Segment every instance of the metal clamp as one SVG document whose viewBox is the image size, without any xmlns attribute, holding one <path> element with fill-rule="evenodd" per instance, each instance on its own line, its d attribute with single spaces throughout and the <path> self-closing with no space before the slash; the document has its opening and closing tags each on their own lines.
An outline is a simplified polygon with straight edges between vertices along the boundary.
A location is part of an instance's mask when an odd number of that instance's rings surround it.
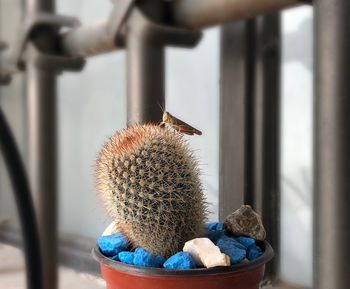
<svg viewBox="0 0 350 289">
<path fill-rule="evenodd" d="M 79 21 L 76 18 L 45 13 L 39 13 L 28 16 L 25 22 L 21 35 L 13 50 L 9 51 L 3 51 L 1 59 L 2 59 L 2 64 L 0 67 L 0 80 L 7 80 L 1 83 L 8 83 L 14 71 L 25 70 L 25 66 L 26 60 L 30 58 L 33 64 L 42 69 L 47 70 L 53 70 L 58 72 L 67 71 L 80 71 L 83 67 L 85 63 L 84 59 L 80 57 L 73 57 L 66 55 L 63 52 L 61 48 L 60 37 L 60 32 L 62 28 L 67 28 L 76 27 L 80 25 Z M 46 48 L 49 41 L 50 43 L 50 49 Z M 46 37 L 41 37 L 44 33 Z"/>
<path fill-rule="evenodd" d="M 157 23 L 146 17 L 140 8 L 136 3 L 136 0 L 114 0 L 113 10 L 107 21 L 96 27 L 81 27 L 79 22 L 76 18 L 45 13 L 32 14 L 28 16 L 23 27 L 20 38 L 15 47 L 11 50 L 0 49 L 0 84 L 9 83 L 11 75 L 19 71 L 25 70 L 26 61 L 30 59 L 31 63 L 42 69 L 60 72 L 65 70 L 76 71 L 80 71 L 83 67 L 85 62 L 84 57 L 106 51 L 114 50 L 118 47 L 124 48 L 126 39 L 130 35 L 137 37 L 145 38 L 152 42 L 165 46 L 193 47 L 197 44 L 201 37 L 201 32 L 166 25 L 162 23 Z M 62 31 L 62 28 L 68 28 L 68 31 Z"/>
<path fill-rule="evenodd" d="M 117 47 L 124 48 L 124 31 L 122 31 L 125 23 L 133 7 L 136 0 L 113 0 L 113 9 L 107 20 L 96 25 L 84 26 L 68 30 L 61 35 L 62 43 L 62 47 L 65 52 L 70 55 L 85 57 L 99 54 L 105 52 L 114 51 Z"/>
<path fill-rule="evenodd" d="M 187 29 L 181 29 L 159 23 L 155 23 L 152 19 L 144 15 L 136 0 L 113 0 L 113 10 L 107 21 L 95 25 L 78 27 L 70 30 L 62 34 L 62 42 L 64 50 L 67 54 L 72 55 L 86 57 L 111 51 L 125 47 L 126 39 L 130 32 L 137 30 L 140 32 L 141 28 L 147 34 L 151 33 L 156 39 L 160 35 L 160 39 L 170 39 L 170 42 L 174 42 L 178 43 L 179 38 L 179 34 L 190 34 L 195 35 L 198 39 L 200 32 Z M 175 30 L 175 36 L 172 34 Z M 174 40 L 169 38 L 175 37 Z"/>
<path fill-rule="evenodd" d="M 186 47 L 191 48 L 198 44 L 203 34 L 199 31 L 183 28 L 177 27 L 164 25 L 164 24 L 155 22 L 146 17 L 140 9 L 134 8 L 126 24 L 126 28 L 128 36 L 133 36 L 147 39 L 147 41 L 151 42 L 158 45 L 178 47 Z"/>
<path fill-rule="evenodd" d="M 128 90 L 127 115 L 128 119 L 127 124 L 132 125 L 138 123 L 154 122 L 158 123 L 162 118 L 163 113 L 160 106 L 164 107 L 165 103 L 165 50 L 167 46 L 186 47 L 193 47 L 197 44 L 201 37 L 201 32 L 166 25 L 162 22 L 156 22 L 147 17 L 140 8 L 136 7 L 131 13 L 123 29 L 126 33 L 125 38 L 127 49 L 127 63 L 128 67 L 127 74 Z"/>
<path fill-rule="evenodd" d="M 125 38 L 126 34 L 133 33 L 135 32 L 138 36 L 146 36 L 149 40 L 159 44 L 182 47 L 192 47 L 196 45 L 201 38 L 201 32 L 182 28 L 164 25 L 163 23 L 157 23 L 148 18 L 137 5 L 135 5 L 136 0 L 114 0 L 114 7 L 108 21 L 107 31 L 114 40 L 116 45 L 121 46 L 125 46 Z"/>
</svg>

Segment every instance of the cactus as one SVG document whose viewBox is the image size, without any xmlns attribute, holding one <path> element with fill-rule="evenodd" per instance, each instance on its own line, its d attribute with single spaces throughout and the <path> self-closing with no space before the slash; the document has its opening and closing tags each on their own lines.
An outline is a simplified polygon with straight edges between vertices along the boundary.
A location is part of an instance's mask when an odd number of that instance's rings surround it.
<svg viewBox="0 0 350 289">
<path fill-rule="evenodd" d="M 97 191 L 109 214 L 117 224 L 117 229 L 127 237 L 133 247 L 142 247 L 152 253 L 166 258 L 181 250 L 185 242 L 194 238 L 203 236 L 204 223 L 206 218 L 207 208 L 200 180 L 197 160 L 182 135 L 169 129 L 150 124 L 132 126 L 117 133 L 104 145 L 97 160 L 96 173 L 96 179 Z"/>
</svg>

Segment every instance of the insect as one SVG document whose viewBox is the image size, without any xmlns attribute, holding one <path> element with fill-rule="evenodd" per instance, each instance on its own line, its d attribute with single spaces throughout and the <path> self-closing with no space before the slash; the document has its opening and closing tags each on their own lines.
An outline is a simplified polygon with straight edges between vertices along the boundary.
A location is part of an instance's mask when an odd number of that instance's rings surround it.
<svg viewBox="0 0 350 289">
<path fill-rule="evenodd" d="M 163 114 L 162 121 L 160 124 L 160 126 L 164 126 L 167 124 L 171 127 L 179 132 L 189 135 L 195 135 L 193 134 L 202 135 L 202 132 L 198 130 L 181 120 L 175 117 L 168 112 L 164 111 Z"/>
</svg>

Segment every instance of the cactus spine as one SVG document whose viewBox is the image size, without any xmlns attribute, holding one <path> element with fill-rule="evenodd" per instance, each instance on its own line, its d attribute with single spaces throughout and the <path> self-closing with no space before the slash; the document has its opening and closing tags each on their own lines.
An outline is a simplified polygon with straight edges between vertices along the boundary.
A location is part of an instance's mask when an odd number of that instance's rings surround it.
<svg viewBox="0 0 350 289">
<path fill-rule="evenodd" d="M 119 230 L 125 234 L 134 247 L 141 247 L 160 256 L 167 257 L 182 249 L 185 242 L 202 235 L 207 208 L 199 176 L 199 171 L 197 161 L 187 143 L 183 139 L 181 134 L 156 125 L 147 124 L 134 126 L 116 133 L 104 146 L 100 153 L 96 167 L 96 176 L 97 190 L 109 214 L 116 223 Z"/>
</svg>

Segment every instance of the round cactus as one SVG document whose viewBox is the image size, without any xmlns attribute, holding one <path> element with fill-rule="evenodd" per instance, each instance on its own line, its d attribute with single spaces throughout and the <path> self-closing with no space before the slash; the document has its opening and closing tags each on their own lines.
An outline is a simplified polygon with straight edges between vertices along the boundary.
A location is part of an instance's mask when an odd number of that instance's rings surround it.
<svg viewBox="0 0 350 289">
<path fill-rule="evenodd" d="M 97 161 L 96 174 L 98 192 L 110 215 L 116 223 L 119 231 L 126 235 L 133 247 L 142 247 L 154 254 L 167 257 L 182 249 L 185 242 L 194 238 L 202 236 L 207 209 L 199 176 L 199 171 L 197 161 L 187 143 L 183 140 L 182 135 L 169 129 L 149 124 L 132 126 L 131 127 L 116 133 L 104 146 Z"/>
</svg>

